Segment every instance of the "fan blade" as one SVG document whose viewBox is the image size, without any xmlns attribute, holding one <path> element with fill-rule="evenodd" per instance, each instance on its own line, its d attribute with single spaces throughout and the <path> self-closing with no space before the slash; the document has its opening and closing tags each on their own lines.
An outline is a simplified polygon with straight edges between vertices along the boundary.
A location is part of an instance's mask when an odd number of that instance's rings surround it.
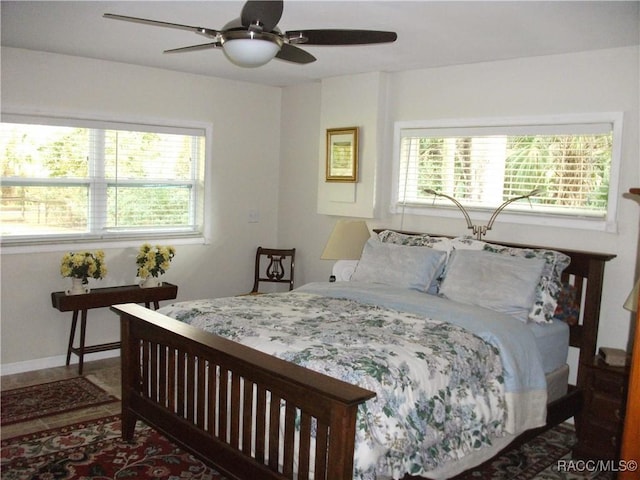
<svg viewBox="0 0 640 480">
<path fill-rule="evenodd" d="M 212 42 L 208 43 L 177 48 L 166 50 L 165 49 L 164 53 L 179 53 L 191 51 L 195 51 L 208 49 L 213 48 L 221 48 L 222 46 L 220 42 Z"/>
<path fill-rule="evenodd" d="M 217 36 L 219 32 L 213 29 L 179 24 L 134 17 L 115 14 L 105 13 L 103 17 L 111 19 L 120 20 L 149 25 L 154 26 L 166 27 L 186 30 L 213 37 Z"/>
<path fill-rule="evenodd" d="M 285 43 L 280 50 L 276 56 L 279 59 L 295 63 L 302 64 L 307 64 L 316 61 L 316 58 L 312 55 L 298 47 Z"/>
<path fill-rule="evenodd" d="M 297 43 L 311 45 L 348 45 L 369 44 L 394 42 L 397 38 L 396 32 L 365 30 L 325 29 L 322 30 L 310 30 L 288 31 L 285 34 L 291 43 Z"/>
<path fill-rule="evenodd" d="M 244 27 L 249 27 L 253 25 L 261 26 L 264 32 L 271 32 L 277 25 L 283 13 L 283 0 L 269 0 L 265 1 L 253 0 L 249 0 L 244 4 L 241 14 L 241 22 Z"/>
</svg>

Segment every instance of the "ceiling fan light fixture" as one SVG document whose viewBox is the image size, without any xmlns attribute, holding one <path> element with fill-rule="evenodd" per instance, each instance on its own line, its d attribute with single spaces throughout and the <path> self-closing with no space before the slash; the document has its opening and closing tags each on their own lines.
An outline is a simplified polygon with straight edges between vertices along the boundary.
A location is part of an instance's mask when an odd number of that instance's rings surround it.
<svg viewBox="0 0 640 480">
<path fill-rule="evenodd" d="M 278 35 L 267 33 L 242 30 L 224 32 L 222 40 L 222 45 L 224 53 L 231 62 L 238 66 L 251 68 L 261 66 L 267 63 L 277 55 L 281 48 L 284 42 Z"/>
<path fill-rule="evenodd" d="M 275 57 L 283 61 L 302 65 L 317 61 L 314 56 L 296 45 L 300 44 L 320 46 L 361 45 L 395 42 L 397 34 L 393 32 L 371 30 L 331 29 L 294 30 L 282 32 L 277 26 L 283 12 L 283 0 L 247 0 L 242 9 L 241 17 L 228 22 L 222 29 L 216 29 L 130 16 L 107 13 L 103 16 L 112 19 L 154 26 L 188 30 L 211 40 L 207 43 L 165 50 L 165 53 L 196 51 L 221 48 L 229 60 L 236 65 L 243 67 L 258 67 L 267 63 Z"/>
</svg>

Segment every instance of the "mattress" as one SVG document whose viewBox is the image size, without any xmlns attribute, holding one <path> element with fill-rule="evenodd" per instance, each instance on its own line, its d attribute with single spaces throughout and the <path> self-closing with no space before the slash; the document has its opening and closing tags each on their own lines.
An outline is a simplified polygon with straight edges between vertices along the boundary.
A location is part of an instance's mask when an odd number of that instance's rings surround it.
<svg viewBox="0 0 640 480">
<path fill-rule="evenodd" d="M 568 388 L 569 366 L 566 364 L 545 375 L 547 386 L 547 403 L 550 403 L 566 395 Z"/>
<path fill-rule="evenodd" d="M 565 322 L 558 320 L 554 320 L 548 324 L 528 323 L 527 325 L 534 335 L 536 345 L 540 353 L 543 370 L 545 374 L 552 372 L 566 364 L 569 348 L 569 327 Z"/>
</svg>

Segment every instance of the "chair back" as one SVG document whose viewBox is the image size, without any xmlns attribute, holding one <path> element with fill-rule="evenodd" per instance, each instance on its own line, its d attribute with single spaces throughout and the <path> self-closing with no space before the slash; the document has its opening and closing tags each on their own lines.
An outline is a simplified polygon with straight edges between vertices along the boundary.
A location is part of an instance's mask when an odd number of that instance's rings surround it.
<svg viewBox="0 0 640 480">
<path fill-rule="evenodd" d="M 260 293 L 260 287 L 261 283 L 285 283 L 289 285 L 289 290 L 293 290 L 294 282 L 295 248 L 291 249 L 277 249 L 258 247 L 256 253 L 255 266 L 254 283 L 251 293 L 253 294 Z"/>
</svg>

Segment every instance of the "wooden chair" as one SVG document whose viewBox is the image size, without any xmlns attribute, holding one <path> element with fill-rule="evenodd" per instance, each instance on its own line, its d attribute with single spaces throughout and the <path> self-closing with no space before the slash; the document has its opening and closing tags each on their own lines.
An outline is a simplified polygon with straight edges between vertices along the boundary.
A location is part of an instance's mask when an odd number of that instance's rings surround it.
<svg viewBox="0 0 640 480">
<path fill-rule="evenodd" d="M 296 249 L 275 249 L 258 247 L 256 252 L 254 282 L 252 290 L 247 294 L 252 295 L 264 293 L 260 291 L 261 284 L 266 283 L 282 283 L 290 285 L 288 290 L 292 290 L 294 285 L 294 271 L 295 255 Z"/>
</svg>

